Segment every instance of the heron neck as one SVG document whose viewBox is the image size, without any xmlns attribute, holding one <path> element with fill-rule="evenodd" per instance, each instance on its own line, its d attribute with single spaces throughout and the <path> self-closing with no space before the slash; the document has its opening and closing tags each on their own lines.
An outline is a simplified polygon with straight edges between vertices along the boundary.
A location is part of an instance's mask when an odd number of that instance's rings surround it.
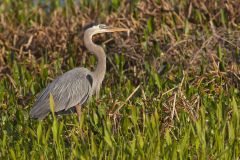
<svg viewBox="0 0 240 160">
<path fill-rule="evenodd" d="M 85 32 L 84 37 L 84 42 L 87 49 L 95 55 L 96 55 L 97 59 L 97 64 L 96 68 L 93 72 L 93 79 L 94 77 L 93 88 L 95 90 L 99 90 L 100 88 L 100 86 L 104 78 L 106 70 L 106 56 L 104 51 L 103 48 L 97 45 L 92 42 L 92 37 L 91 33 L 87 32 Z"/>
<path fill-rule="evenodd" d="M 98 48 L 94 54 L 96 55 L 97 59 L 97 65 L 95 71 L 93 73 L 96 79 L 98 79 L 101 84 L 103 80 L 105 75 L 106 69 L 106 56 L 104 51 L 103 48 L 102 48 L 99 46 L 97 46 Z"/>
</svg>

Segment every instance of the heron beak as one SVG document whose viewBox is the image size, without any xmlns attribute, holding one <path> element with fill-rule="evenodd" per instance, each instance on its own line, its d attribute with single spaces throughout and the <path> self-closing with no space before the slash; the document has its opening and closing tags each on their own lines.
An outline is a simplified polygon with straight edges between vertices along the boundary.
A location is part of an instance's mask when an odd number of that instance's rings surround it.
<svg viewBox="0 0 240 160">
<path fill-rule="evenodd" d="M 130 30 L 125 28 L 111 27 L 109 27 L 105 29 L 104 28 L 105 32 L 128 32 L 129 35 Z"/>
</svg>

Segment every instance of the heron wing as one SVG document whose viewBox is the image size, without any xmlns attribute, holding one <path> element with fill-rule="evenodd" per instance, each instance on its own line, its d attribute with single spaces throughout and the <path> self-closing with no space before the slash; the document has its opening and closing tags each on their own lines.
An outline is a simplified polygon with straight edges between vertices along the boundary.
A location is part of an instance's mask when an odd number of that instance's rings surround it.
<svg viewBox="0 0 240 160">
<path fill-rule="evenodd" d="M 85 101 L 86 102 L 89 97 L 92 93 L 92 75 L 90 71 L 84 68 L 76 68 L 74 69 L 69 71 L 65 73 L 57 78 L 45 88 L 39 96 L 38 96 L 34 106 L 30 113 L 33 118 L 43 119 L 50 112 L 49 101 L 49 97 L 50 93 L 52 94 L 54 99 L 55 105 L 55 112 L 64 111 L 65 111 L 74 106 L 78 104 L 82 105 Z"/>
</svg>

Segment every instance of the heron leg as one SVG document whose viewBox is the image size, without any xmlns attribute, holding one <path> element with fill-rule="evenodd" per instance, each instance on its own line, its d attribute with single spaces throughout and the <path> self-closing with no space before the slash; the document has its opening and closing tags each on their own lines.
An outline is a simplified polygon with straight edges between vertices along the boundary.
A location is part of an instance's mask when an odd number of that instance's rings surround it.
<svg viewBox="0 0 240 160">
<path fill-rule="evenodd" d="M 75 106 L 77 112 L 78 118 L 79 123 L 80 123 L 81 117 L 81 105 L 79 104 Z"/>
</svg>

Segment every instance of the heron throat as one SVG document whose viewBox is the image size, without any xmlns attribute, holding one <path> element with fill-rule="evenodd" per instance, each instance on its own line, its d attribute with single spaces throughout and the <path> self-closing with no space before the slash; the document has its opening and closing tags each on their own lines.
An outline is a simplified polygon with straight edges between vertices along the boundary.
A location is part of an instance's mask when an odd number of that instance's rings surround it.
<svg viewBox="0 0 240 160">
<path fill-rule="evenodd" d="M 97 63 L 96 68 L 93 73 L 93 75 L 96 81 L 96 87 L 100 86 L 101 85 L 105 75 L 106 71 L 106 56 L 104 51 L 103 48 L 102 49 L 99 45 L 98 47 L 101 49 L 99 49 L 97 54 L 95 54 L 97 58 Z"/>
</svg>

